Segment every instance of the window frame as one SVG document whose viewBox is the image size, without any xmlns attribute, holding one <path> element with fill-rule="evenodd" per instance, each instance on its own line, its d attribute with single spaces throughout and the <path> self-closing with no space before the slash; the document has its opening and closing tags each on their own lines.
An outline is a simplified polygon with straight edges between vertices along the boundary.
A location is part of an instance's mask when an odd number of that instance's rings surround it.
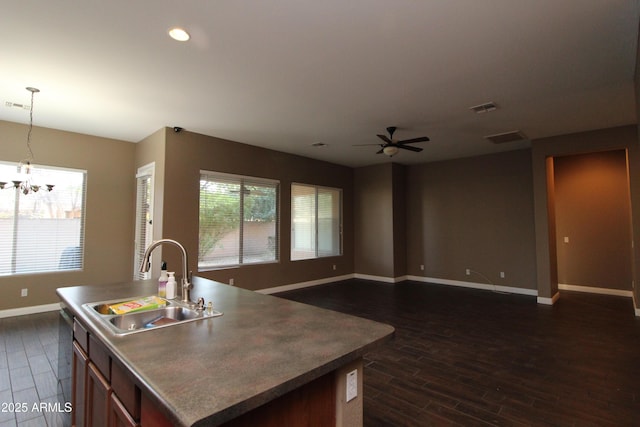
<svg viewBox="0 0 640 427">
<path fill-rule="evenodd" d="M 343 194 L 344 192 L 342 188 L 317 185 L 295 182 L 291 182 L 291 198 L 290 203 L 291 213 L 290 260 L 292 262 L 333 257 L 343 256 L 344 251 L 343 238 Z M 294 247 L 296 237 L 294 226 L 295 216 L 294 211 L 295 207 L 294 200 L 294 186 L 306 187 L 314 190 L 315 200 L 314 229 L 314 256 L 294 258 L 294 254 L 296 250 Z M 321 190 L 327 190 L 337 192 L 339 196 L 337 210 L 338 216 L 337 221 L 337 225 L 338 245 L 338 249 L 337 253 L 324 254 L 319 247 L 321 246 L 319 228 L 319 211 L 320 207 L 318 202 L 319 196 Z"/>
<path fill-rule="evenodd" d="M 77 205 L 72 201 L 72 210 L 64 217 L 42 217 L 28 218 L 21 214 L 19 198 L 37 198 L 49 193 L 44 188 L 34 194 L 21 194 L 20 189 L 5 188 L 0 191 L 5 192 L 14 192 L 14 206 L 7 211 L 12 211 L 11 219 L 13 230 L 13 237 L 10 243 L 12 249 L 0 252 L 11 257 L 9 273 L 0 272 L 0 277 L 12 277 L 28 275 L 76 272 L 84 271 L 85 264 L 86 230 L 86 215 L 88 170 L 39 164 L 32 164 L 34 176 L 43 171 L 73 173 L 82 175 L 82 182 L 80 188 L 81 203 Z M 21 227 L 20 223 L 26 220 L 39 218 L 47 220 L 64 221 L 71 219 L 79 220 L 78 229 L 70 233 L 77 235 L 77 246 L 71 246 L 61 249 L 63 244 L 57 236 L 62 236 L 57 228 L 53 233 L 53 243 L 51 247 L 55 249 L 55 253 L 61 252 L 55 257 L 51 257 L 47 262 L 57 267 L 39 267 L 40 263 L 27 263 L 28 268 L 17 266 L 17 260 L 20 242 L 15 240 L 15 231 Z M 0 161 L 0 165 L 7 167 L 16 168 L 16 175 L 19 167 L 15 162 Z M 54 187 L 51 193 L 60 192 L 60 185 L 53 181 Z M 42 242 L 52 236 L 38 236 L 38 242 Z M 36 251 L 30 255 L 37 259 L 41 259 Z M 68 203 L 71 199 L 65 199 L 62 203 Z M 63 233 L 62 237 L 68 236 L 68 233 Z M 64 262 L 71 264 L 63 267 Z M 36 245 L 42 249 L 43 244 Z M 80 212 L 80 217 L 76 216 L 78 211 Z"/>
<path fill-rule="evenodd" d="M 146 249 L 153 241 L 154 206 L 155 170 L 155 161 L 139 168 L 136 174 L 136 200 L 135 223 L 133 269 L 132 276 L 134 280 L 143 280 L 151 277 L 153 269 L 153 262 L 151 259 L 152 267 L 148 272 L 144 273 L 140 272 L 140 266 Z M 148 198 L 143 197 L 148 194 Z M 143 220 L 143 216 L 147 217 Z"/>
<path fill-rule="evenodd" d="M 201 260 L 200 247 L 198 247 L 197 264 L 198 272 L 212 271 L 233 268 L 237 268 L 255 265 L 275 264 L 280 262 L 280 250 L 279 250 L 281 235 L 280 225 L 281 219 L 280 206 L 281 198 L 280 181 L 273 179 L 205 170 L 200 170 L 200 185 L 202 185 L 203 177 L 207 177 L 212 182 L 216 180 L 227 183 L 232 183 L 236 182 L 240 185 L 239 196 L 239 213 L 238 217 L 240 225 L 238 232 L 238 245 L 237 262 L 225 264 L 213 265 L 204 265 Z M 245 249 L 244 201 L 246 193 L 243 186 L 260 185 L 262 184 L 268 187 L 273 187 L 275 191 L 275 226 L 274 259 L 270 260 L 252 261 L 245 261 L 244 249 Z M 201 205 L 201 194 L 199 190 L 199 204 L 198 211 L 200 216 Z M 201 228 L 199 220 L 198 229 L 200 235 Z"/>
</svg>

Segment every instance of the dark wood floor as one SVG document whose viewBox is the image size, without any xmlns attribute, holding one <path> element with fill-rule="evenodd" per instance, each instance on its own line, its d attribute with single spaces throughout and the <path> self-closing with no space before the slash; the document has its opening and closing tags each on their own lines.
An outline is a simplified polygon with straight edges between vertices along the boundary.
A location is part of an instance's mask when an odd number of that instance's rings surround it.
<svg viewBox="0 0 640 427">
<path fill-rule="evenodd" d="M 282 293 L 278 296 L 391 324 L 397 329 L 395 339 L 365 356 L 364 395 L 365 426 L 488 426 L 640 426 L 640 320 L 635 318 L 631 300 L 627 298 L 564 292 L 554 307 L 538 305 L 535 297 L 501 294 L 484 291 L 420 283 L 385 284 L 355 280 Z"/>
</svg>

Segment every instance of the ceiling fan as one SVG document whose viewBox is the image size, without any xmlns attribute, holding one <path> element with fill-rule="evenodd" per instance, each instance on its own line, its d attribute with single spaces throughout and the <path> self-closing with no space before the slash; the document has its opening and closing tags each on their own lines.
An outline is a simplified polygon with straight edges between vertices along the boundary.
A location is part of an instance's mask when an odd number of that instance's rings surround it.
<svg viewBox="0 0 640 427">
<path fill-rule="evenodd" d="M 375 154 L 384 154 L 391 157 L 398 153 L 399 149 L 404 149 L 416 152 L 420 152 L 424 149 L 408 145 L 409 144 L 431 141 L 427 136 L 404 140 L 397 140 L 393 139 L 393 135 L 397 128 L 393 126 L 386 128 L 389 136 L 379 134 L 376 136 L 385 142 L 382 144 L 358 144 L 361 145 L 378 145 L 382 148 Z"/>
</svg>

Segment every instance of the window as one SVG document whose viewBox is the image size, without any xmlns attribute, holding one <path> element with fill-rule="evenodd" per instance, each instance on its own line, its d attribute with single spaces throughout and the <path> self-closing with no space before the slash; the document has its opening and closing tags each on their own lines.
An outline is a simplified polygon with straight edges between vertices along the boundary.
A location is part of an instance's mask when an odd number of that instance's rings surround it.
<svg viewBox="0 0 640 427">
<path fill-rule="evenodd" d="M 8 275 L 75 270 L 81 270 L 83 265 L 84 219 L 84 206 L 86 182 L 86 171 L 56 168 L 43 166 L 35 166 L 32 174 L 34 182 L 43 184 L 50 183 L 55 185 L 53 191 L 49 192 L 43 190 L 25 195 L 13 187 L 0 190 L 0 275 Z M 16 164 L 0 163 L 0 177 L 17 175 Z"/>
<path fill-rule="evenodd" d="M 134 266 L 133 277 L 134 280 L 143 280 L 151 277 L 151 272 L 143 273 L 139 271 L 144 255 L 146 248 L 152 243 L 153 229 L 152 231 L 153 219 L 153 180 L 155 167 L 153 163 L 138 169 L 136 176 L 137 187 L 136 204 L 136 209 Z"/>
<path fill-rule="evenodd" d="M 274 262 L 278 260 L 278 182 L 264 179 L 201 171 L 199 217 L 199 242 L 198 265 L 199 271 L 224 267 L 247 264 Z"/>
<path fill-rule="evenodd" d="M 291 260 L 297 260 L 342 255 L 341 232 L 342 221 L 341 216 L 341 205 L 342 191 L 338 189 L 298 184 L 292 184 L 291 191 L 292 230 L 291 237 Z"/>
</svg>

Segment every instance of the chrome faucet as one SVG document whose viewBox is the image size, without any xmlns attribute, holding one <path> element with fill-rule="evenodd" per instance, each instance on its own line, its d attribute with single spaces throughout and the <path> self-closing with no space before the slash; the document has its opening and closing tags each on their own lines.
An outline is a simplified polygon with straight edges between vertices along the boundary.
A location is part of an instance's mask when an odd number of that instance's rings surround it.
<svg viewBox="0 0 640 427">
<path fill-rule="evenodd" d="M 182 269 L 183 274 L 181 282 L 182 290 L 182 302 L 191 303 L 190 296 L 190 289 L 194 286 L 189 282 L 190 276 L 187 270 L 188 266 L 188 259 L 186 249 L 178 242 L 171 239 L 161 239 L 151 243 L 144 253 L 143 260 L 139 270 L 142 274 L 148 272 L 150 267 L 150 257 L 153 250 L 157 247 L 165 243 L 168 243 L 178 247 L 181 251 L 182 255 Z"/>
</svg>

